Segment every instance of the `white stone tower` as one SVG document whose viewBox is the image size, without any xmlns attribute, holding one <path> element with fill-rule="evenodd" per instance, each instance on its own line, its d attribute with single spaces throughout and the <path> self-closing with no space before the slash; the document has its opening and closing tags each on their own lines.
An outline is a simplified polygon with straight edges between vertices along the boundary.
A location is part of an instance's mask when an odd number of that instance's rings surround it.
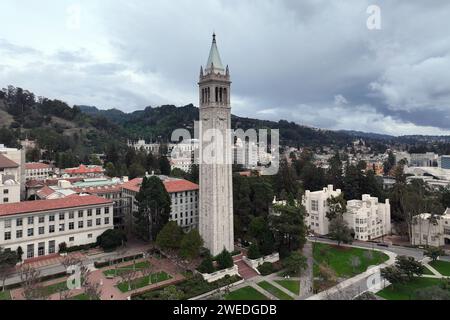
<svg viewBox="0 0 450 320">
<path fill-rule="evenodd" d="M 218 51 L 215 33 L 214 35 L 208 61 L 205 69 L 201 68 L 199 85 L 200 107 L 200 215 L 200 233 L 205 242 L 205 247 L 209 249 L 212 255 L 217 255 L 225 248 L 230 252 L 234 251 L 233 201 L 232 178 L 232 153 L 230 129 L 231 123 L 230 88 L 231 84 L 228 66 L 224 68 Z M 206 136 L 214 131 L 219 134 L 210 139 Z"/>
</svg>

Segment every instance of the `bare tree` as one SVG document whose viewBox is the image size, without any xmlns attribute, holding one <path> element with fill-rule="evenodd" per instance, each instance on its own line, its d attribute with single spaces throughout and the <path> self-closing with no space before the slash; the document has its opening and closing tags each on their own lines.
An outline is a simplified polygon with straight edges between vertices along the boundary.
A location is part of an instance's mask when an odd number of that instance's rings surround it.
<svg viewBox="0 0 450 320">
<path fill-rule="evenodd" d="M 355 256 L 351 256 L 350 259 L 350 264 L 353 270 L 353 272 L 355 272 L 357 268 L 361 265 L 361 261 L 359 257 Z"/>
<path fill-rule="evenodd" d="M 128 285 L 128 291 L 131 291 L 132 289 L 132 281 L 136 276 L 137 272 L 135 270 L 129 269 L 130 270 L 125 270 L 119 274 L 120 278 L 121 278 L 121 282 L 129 284 Z"/>
<path fill-rule="evenodd" d="M 40 277 L 40 272 L 34 268 L 28 265 L 23 265 L 20 269 L 19 273 L 21 279 L 23 291 L 22 296 L 27 300 L 44 300 L 48 298 L 48 295 L 40 283 L 39 279 Z"/>
<path fill-rule="evenodd" d="M 149 278 L 149 285 L 153 284 L 152 283 L 152 275 L 154 271 L 155 268 L 154 265 L 149 262 L 149 264 L 144 266 L 141 270 L 142 275 Z"/>
</svg>

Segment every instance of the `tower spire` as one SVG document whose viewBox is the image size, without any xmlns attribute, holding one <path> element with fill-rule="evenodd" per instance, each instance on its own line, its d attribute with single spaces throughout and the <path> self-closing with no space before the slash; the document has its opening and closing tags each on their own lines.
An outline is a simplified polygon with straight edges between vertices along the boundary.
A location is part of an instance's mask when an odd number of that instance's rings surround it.
<svg viewBox="0 0 450 320">
<path fill-rule="evenodd" d="M 213 34 L 213 39 L 212 43 L 208 60 L 205 69 L 206 74 L 210 73 L 216 73 L 225 74 L 225 69 L 222 63 L 217 44 L 215 31 Z"/>
</svg>

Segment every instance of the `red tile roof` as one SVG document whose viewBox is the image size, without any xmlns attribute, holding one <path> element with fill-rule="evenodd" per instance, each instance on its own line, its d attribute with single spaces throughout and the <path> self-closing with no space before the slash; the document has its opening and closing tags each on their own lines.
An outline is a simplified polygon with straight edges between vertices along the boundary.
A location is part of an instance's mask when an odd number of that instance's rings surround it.
<svg viewBox="0 0 450 320">
<path fill-rule="evenodd" d="M 0 155 L 0 168 L 16 168 L 20 166 L 15 162 L 11 160 L 5 156 L 1 154 Z"/>
<path fill-rule="evenodd" d="M 43 163 L 26 163 L 25 167 L 27 171 L 28 170 L 45 169 L 49 169 L 50 167 L 50 165 Z"/>
<path fill-rule="evenodd" d="M 162 181 L 168 193 L 172 193 L 198 190 L 199 186 L 196 184 L 186 180 L 179 179 L 175 180 L 168 180 Z M 123 184 L 123 188 L 129 190 L 136 192 L 139 192 L 142 182 L 143 178 L 137 178 Z"/>
<path fill-rule="evenodd" d="M 65 209 L 97 205 L 105 205 L 109 204 L 111 205 L 114 203 L 111 201 L 100 197 L 94 196 L 88 195 L 90 196 L 80 196 L 68 197 L 60 199 L 49 200 L 27 201 L 18 203 L 2 204 L 0 206 L 0 216 L 6 216 L 19 214 L 24 213 L 32 213 L 44 211 Z"/>
<path fill-rule="evenodd" d="M 82 164 L 77 168 L 70 168 L 64 169 L 64 172 L 68 174 L 80 174 L 97 173 L 101 173 L 105 170 L 100 166 L 86 166 Z"/>
<path fill-rule="evenodd" d="M 55 193 L 55 190 L 54 190 L 48 186 L 45 185 L 45 186 L 36 192 L 38 196 L 42 199 L 44 199 L 48 197 L 54 193 Z"/>
</svg>

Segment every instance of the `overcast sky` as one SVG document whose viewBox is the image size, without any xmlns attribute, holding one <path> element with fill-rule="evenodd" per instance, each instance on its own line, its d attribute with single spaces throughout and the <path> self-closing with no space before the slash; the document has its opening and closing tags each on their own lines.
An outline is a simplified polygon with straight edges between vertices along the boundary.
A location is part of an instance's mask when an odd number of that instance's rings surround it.
<svg viewBox="0 0 450 320">
<path fill-rule="evenodd" d="M 233 82 L 233 114 L 271 120 L 287 119 L 301 124 L 328 129 L 348 129 L 391 134 L 450 134 L 450 0 L 420 0 L 373 1 L 272 0 L 133 0 L 128 1 L 104 0 L 2 0 L 0 15 L 0 86 L 14 85 L 28 89 L 39 95 L 61 99 L 71 104 L 94 105 L 103 109 L 114 108 L 130 111 L 163 104 L 185 105 L 191 103 L 197 105 L 197 84 L 200 66 L 205 64 L 208 56 L 212 31 L 216 32 L 223 63 L 229 65 Z M 368 6 L 373 4 L 381 8 L 381 30 L 368 30 L 366 23 Z"/>
</svg>

